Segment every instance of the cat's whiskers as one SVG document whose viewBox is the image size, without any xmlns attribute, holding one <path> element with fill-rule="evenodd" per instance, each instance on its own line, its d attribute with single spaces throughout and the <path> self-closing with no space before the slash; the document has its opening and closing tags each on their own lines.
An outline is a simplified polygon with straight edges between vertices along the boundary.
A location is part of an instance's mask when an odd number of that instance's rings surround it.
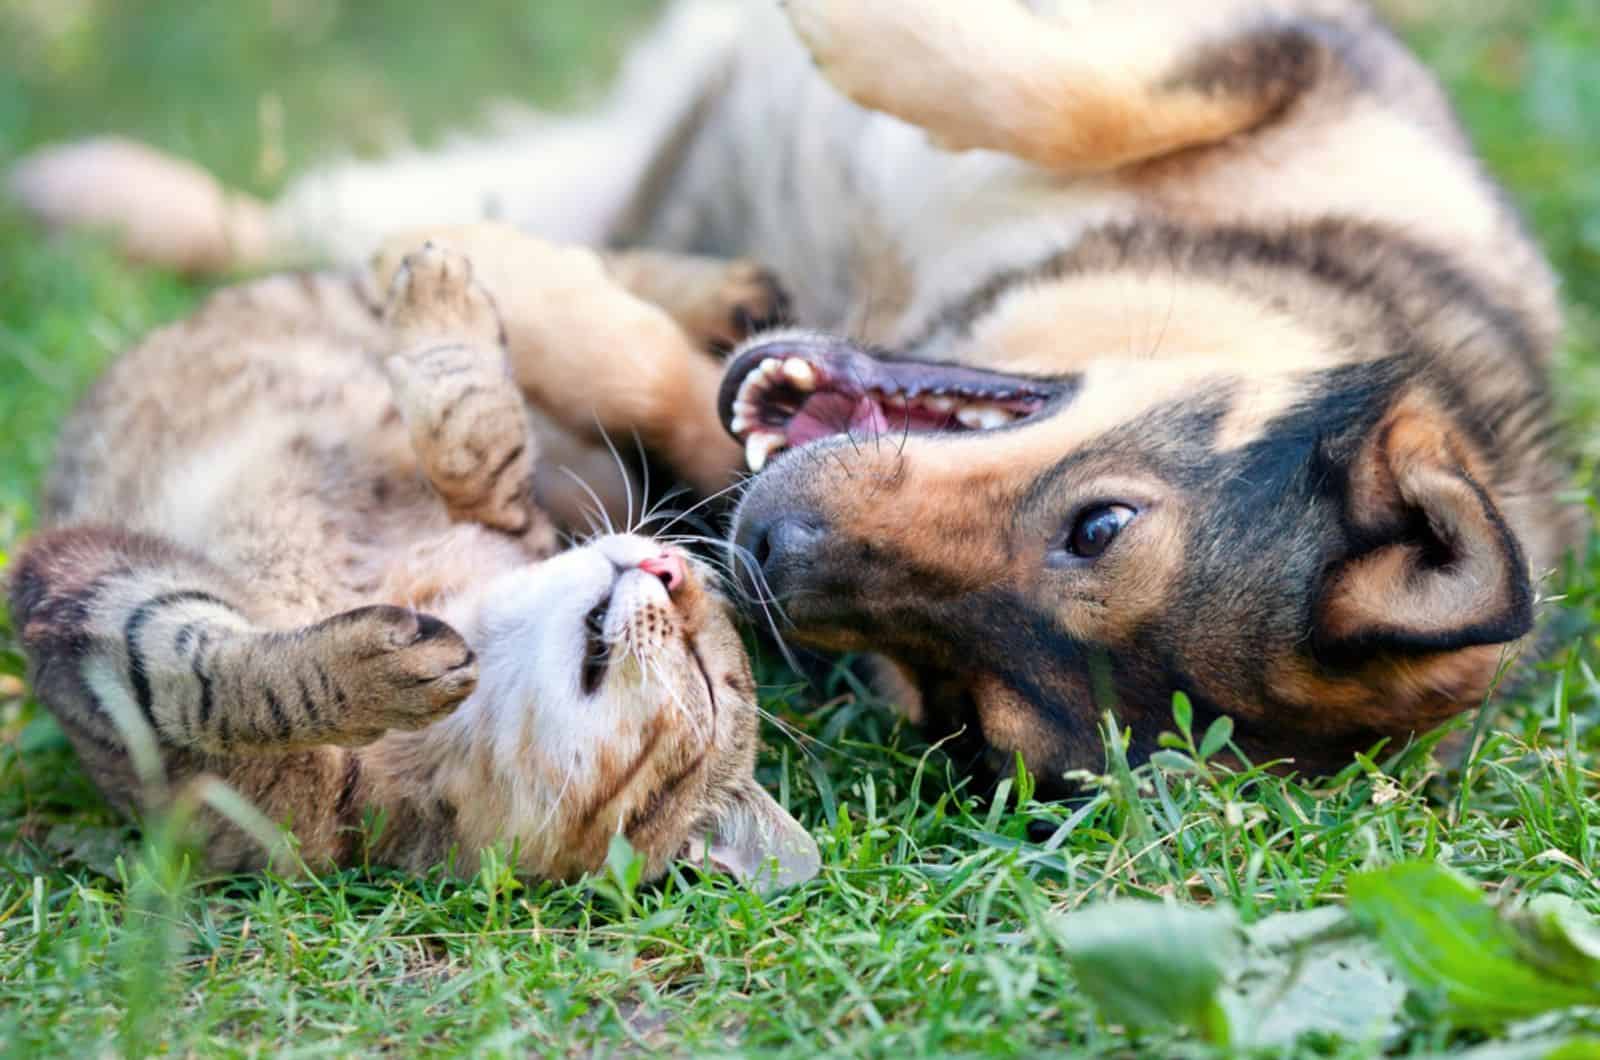
<svg viewBox="0 0 1600 1060">
<path fill-rule="evenodd" d="M 677 522 L 692 515 L 707 506 L 735 491 L 742 489 L 748 485 L 750 479 L 740 479 L 702 499 L 681 512 L 661 528 L 660 533 L 664 533 L 671 529 Z"/>
<path fill-rule="evenodd" d="M 562 783 L 536 833 L 540 836 L 546 836 L 553 825 L 578 772 L 577 763 L 577 752 L 573 753 L 572 761 L 566 763 Z"/>
<path fill-rule="evenodd" d="M 716 548 L 726 548 L 732 559 L 737 561 L 749 572 L 755 584 L 752 599 L 759 604 L 771 633 L 784 660 L 793 669 L 798 671 L 802 668 L 778 626 L 778 618 L 792 628 L 793 624 L 783 611 L 781 603 L 772 592 L 763 572 L 748 549 L 731 542 L 699 535 L 679 534 L 666 539 L 674 543 L 701 543 Z M 730 581 L 737 586 L 737 579 L 730 577 Z"/>
<path fill-rule="evenodd" d="M 635 506 L 630 471 L 604 428 L 598 429 L 623 479 L 627 498 L 626 534 L 649 534 L 651 523 L 665 520 L 651 538 L 664 545 L 705 545 L 713 551 L 698 556 L 726 585 L 737 586 L 739 582 L 734 564 L 738 562 L 752 573 L 754 595 L 781 654 L 792 670 L 800 667 L 778 624 L 792 625 L 759 566 L 745 548 L 705 533 L 670 532 L 709 505 L 748 486 L 751 478 L 742 478 L 678 511 L 664 510 L 666 504 L 690 490 L 685 486 L 676 487 L 647 508 L 650 487 L 649 462 L 636 431 L 633 436 L 644 477 L 638 520 L 634 519 Z M 690 726 L 701 741 L 709 740 L 702 718 L 688 708 L 681 690 L 668 680 L 661 662 L 640 649 L 632 622 L 605 642 L 614 666 L 632 656 L 640 665 L 640 697 L 650 699 L 652 683 L 658 683 L 666 702 L 682 722 Z M 827 743 L 799 729 L 754 701 L 752 708 L 809 759 L 817 759 L 808 742 L 833 750 Z M 596 492 L 570 469 L 562 468 L 590 496 L 604 521 L 607 534 L 617 532 Z M 597 533 L 591 520 L 591 539 Z"/>
<path fill-rule="evenodd" d="M 612 441 L 608 433 L 596 418 L 596 426 L 602 439 L 613 458 L 623 482 L 627 506 L 624 526 L 634 526 L 634 501 L 633 478 L 619 451 Z M 646 478 L 646 489 L 649 482 Z M 641 511 L 643 505 L 641 497 Z"/>
<path fill-rule="evenodd" d="M 593 508 L 585 507 L 583 516 L 591 531 L 591 536 L 597 535 L 601 525 L 609 535 L 615 533 L 614 526 L 602 500 L 594 489 L 579 475 L 569 467 L 563 465 L 559 470 L 568 477 L 584 491 L 593 503 Z M 600 526 L 595 525 L 597 516 Z"/>
<path fill-rule="evenodd" d="M 669 682 L 659 660 L 652 659 L 648 663 L 648 668 L 654 670 L 660 681 L 668 702 L 681 720 L 690 727 L 702 744 L 709 743 L 709 736 L 699 715 L 689 709 L 683 698 L 682 689 Z"/>
</svg>

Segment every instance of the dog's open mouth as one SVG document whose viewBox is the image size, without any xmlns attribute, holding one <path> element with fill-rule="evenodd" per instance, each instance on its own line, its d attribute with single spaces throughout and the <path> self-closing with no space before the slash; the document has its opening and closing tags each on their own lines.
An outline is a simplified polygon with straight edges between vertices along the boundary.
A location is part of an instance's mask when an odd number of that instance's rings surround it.
<svg viewBox="0 0 1600 1060">
<path fill-rule="evenodd" d="M 759 472 L 775 454 L 825 437 L 846 434 L 859 439 L 913 432 L 965 432 L 1004 428 L 1034 415 L 1061 392 L 1063 384 L 943 364 L 878 359 L 841 342 L 803 338 L 762 343 L 745 351 L 727 369 L 718 399 L 723 425 L 744 445 L 749 469 Z"/>
</svg>

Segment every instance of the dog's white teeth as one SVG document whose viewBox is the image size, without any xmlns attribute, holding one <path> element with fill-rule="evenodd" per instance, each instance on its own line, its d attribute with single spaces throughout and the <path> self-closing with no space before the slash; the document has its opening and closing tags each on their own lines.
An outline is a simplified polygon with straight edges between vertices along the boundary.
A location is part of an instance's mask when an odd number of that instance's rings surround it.
<svg viewBox="0 0 1600 1060">
<path fill-rule="evenodd" d="M 902 410 L 906 408 L 908 404 L 907 399 L 901 393 L 887 393 L 882 398 L 882 404 L 889 409 Z"/>
<path fill-rule="evenodd" d="M 1007 425 L 1012 421 L 1012 416 L 1005 410 L 991 406 L 978 411 L 977 418 L 981 429 L 992 429 Z"/>
<path fill-rule="evenodd" d="M 922 404 L 928 409 L 937 413 L 947 414 L 955 410 L 957 402 L 949 397 L 935 395 L 923 399 Z"/>
<path fill-rule="evenodd" d="M 959 409 L 956 413 L 956 418 L 962 425 L 971 429 L 982 429 L 984 425 L 984 412 L 978 408 L 969 406 Z"/>
<path fill-rule="evenodd" d="M 766 358 L 760 363 L 759 370 L 767 378 L 775 381 L 783 376 L 783 363 L 775 358 Z"/>
<path fill-rule="evenodd" d="M 811 364 L 802 359 L 796 358 L 789 358 L 782 364 L 782 371 L 785 378 L 796 387 L 803 390 L 814 390 L 816 383 L 816 374 Z"/>
<path fill-rule="evenodd" d="M 742 435 L 753 425 L 753 421 L 741 411 L 736 411 L 730 422 L 730 430 L 737 435 Z"/>
<path fill-rule="evenodd" d="M 760 472 L 774 454 L 785 447 L 786 439 L 781 433 L 767 431 L 757 431 L 752 433 L 746 442 L 746 462 L 751 472 Z"/>
</svg>

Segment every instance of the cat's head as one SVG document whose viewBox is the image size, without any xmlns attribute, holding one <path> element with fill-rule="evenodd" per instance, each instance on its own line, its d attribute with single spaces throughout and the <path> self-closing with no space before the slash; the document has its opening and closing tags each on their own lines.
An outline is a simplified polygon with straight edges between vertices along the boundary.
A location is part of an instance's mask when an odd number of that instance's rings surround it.
<svg viewBox="0 0 1600 1060">
<path fill-rule="evenodd" d="M 711 865 L 763 886 L 782 886 L 814 876 L 820 862 L 815 841 L 752 777 L 758 739 L 756 688 L 745 649 L 711 569 L 681 551 L 640 536 L 612 535 L 495 579 L 448 614 L 480 656 L 480 681 L 471 698 L 443 725 L 490 775 L 466 780 L 455 810 L 464 837 L 481 821 L 486 842 L 516 840 L 523 868 L 543 876 L 566 878 L 601 866 L 613 835 L 621 833 L 647 860 L 646 874 L 658 876 L 675 857 Z"/>
</svg>

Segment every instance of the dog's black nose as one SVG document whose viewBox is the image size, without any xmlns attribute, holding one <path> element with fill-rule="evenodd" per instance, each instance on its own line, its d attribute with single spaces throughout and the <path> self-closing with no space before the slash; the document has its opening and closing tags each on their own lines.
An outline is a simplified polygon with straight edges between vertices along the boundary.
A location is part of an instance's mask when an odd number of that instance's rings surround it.
<svg viewBox="0 0 1600 1060">
<path fill-rule="evenodd" d="M 810 567 L 824 539 L 824 530 L 816 521 L 803 515 L 791 513 L 775 513 L 768 517 L 745 521 L 738 528 L 734 542 L 740 581 L 747 592 L 758 597 L 782 595 L 787 583 Z"/>
</svg>

